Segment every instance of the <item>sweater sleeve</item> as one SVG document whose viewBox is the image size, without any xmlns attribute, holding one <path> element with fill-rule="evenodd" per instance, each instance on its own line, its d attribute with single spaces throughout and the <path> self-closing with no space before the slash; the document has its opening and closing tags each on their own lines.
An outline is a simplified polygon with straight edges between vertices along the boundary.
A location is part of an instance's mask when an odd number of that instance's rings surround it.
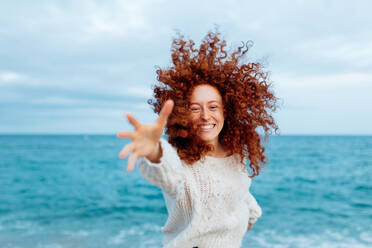
<svg viewBox="0 0 372 248">
<path fill-rule="evenodd" d="M 258 204 L 256 200 L 252 194 L 248 191 L 247 191 L 245 200 L 246 200 L 250 213 L 249 223 L 254 224 L 257 220 L 262 214 L 262 210 L 260 206 Z"/>
<path fill-rule="evenodd" d="M 160 144 L 162 151 L 162 156 L 160 159 L 160 163 L 152 163 L 147 159 L 143 157 L 138 159 L 138 167 L 141 174 L 144 178 L 152 184 L 159 187 L 169 194 L 174 196 L 180 191 L 183 186 L 184 179 L 181 171 L 182 167 L 181 161 L 176 151 L 168 142 L 163 139 L 160 139 Z"/>
</svg>

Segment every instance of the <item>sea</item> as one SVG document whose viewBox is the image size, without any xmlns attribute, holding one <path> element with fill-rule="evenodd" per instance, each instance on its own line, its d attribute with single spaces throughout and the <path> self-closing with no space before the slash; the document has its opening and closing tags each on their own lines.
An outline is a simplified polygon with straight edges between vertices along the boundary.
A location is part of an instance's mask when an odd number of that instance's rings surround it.
<svg viewBox="0 0 372 248">
<path fill-rule="evenodd" d="M 118 159 L 118 153 L 129 140 L 117 139 L 115 135 L 0 135 L 0 248 L 136 248 L 160 248 L 162 239 L 161 227 L 166 223 L 167 212 L 161 190 L 147 182 L 140 174 L 137 167 L 131 174 L 126 171 L 127 161 Z M 270 137 L 265 145 L 268 161 L 257 178 L 252 179 L 251 193 L 255 196 L 263 211 L 263 215 L 244 236 L 242 248 L 289 248 L 306 247 L 329 248 L 372 247 L 372 136 L 339 136 L 281 135 Z"/>
</svg>

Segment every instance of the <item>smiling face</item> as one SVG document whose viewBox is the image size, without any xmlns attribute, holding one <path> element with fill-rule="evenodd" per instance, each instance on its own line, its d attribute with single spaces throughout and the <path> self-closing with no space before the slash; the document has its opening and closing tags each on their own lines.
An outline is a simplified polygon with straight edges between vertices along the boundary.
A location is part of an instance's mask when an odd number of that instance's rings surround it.
<svg viewBox="0 0 372 248">
<path fill-rule="evenodd" d="M 218 136 L 222 129 L 224 124 L 224 112 L 222 99 L 221 95 L 218 90 L 214 87 L 206 84 L 202 84 L 195 87 L 192 93 L 190 103 L 191 119 L 193 123 L 197 124 L 198 128 L 198 135 L 202 140 L 208 144 L 211 144 L 215 146 L 218 144 Z"/>
</svg>

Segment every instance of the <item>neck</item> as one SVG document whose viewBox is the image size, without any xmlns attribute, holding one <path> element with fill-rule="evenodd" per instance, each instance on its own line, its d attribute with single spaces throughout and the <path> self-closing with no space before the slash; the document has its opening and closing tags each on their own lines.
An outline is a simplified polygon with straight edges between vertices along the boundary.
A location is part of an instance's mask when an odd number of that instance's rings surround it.
<svg viewBox="0 0 372 248">
<path fill-rule="evenodd" d="M 220 143 L 218 140 L 214 140 L 214 141 L 207 143 L 213 146 L 213 150 L 207 153 L 209 154 L 206 155 L 213 157 L 226 157 L 228 153 Z"/>
</svg>

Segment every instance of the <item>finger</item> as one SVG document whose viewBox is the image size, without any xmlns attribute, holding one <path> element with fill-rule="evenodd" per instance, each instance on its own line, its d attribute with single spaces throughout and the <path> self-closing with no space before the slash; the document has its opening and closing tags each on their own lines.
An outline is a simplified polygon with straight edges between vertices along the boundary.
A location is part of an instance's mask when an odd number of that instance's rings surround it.
<svg viewBox="0 0 372 248">
<path fill-rule="evenodd" d="M 121 131 L 117 133 L 117 137 L 120 138 L 126 138 L 133 139 L 134 137 L 134 133 L 130 131 Z"/>
<path fill-rule="evenodd" d="M 121 151 L 119 154 L 119 158 L 123 159 L 124 158 L 131 152 L 133 151 L 134 144 L 133 143 L 129 143 L 131 144 L 126 145 Z"/>
<path fill-rule="evenodd" d="M 128 113 L 127 115 L 126 113 L 126 116 L 128 120 L 130 123 L 131 124 L 137 129 L 140 125 L 140 122 L 135 119 L 132 115 Z"/>
<path fill-rule="evenodd" d="M 165 126 L 167 120 L 169 115 L 170 115 L 173 109 L 174 105 L 174 104 L 173 100 L 167 100 L 161 110 L 159 114 L 159 117 L 157 121 L 162 127 Z"/>
<path fill-rule="evenodd" d="M 249 223 L 248 230 L 250 230 L 252 228 L 253 224 Z"/>
<path fill-rule="evenodd" d="M 127 172 L 131 172 L 134 168 L 135 162 L 136 161 L 138 157 L 136 153 L 132 153 L 129 157 L 128 162 Z"/>
</svg>

